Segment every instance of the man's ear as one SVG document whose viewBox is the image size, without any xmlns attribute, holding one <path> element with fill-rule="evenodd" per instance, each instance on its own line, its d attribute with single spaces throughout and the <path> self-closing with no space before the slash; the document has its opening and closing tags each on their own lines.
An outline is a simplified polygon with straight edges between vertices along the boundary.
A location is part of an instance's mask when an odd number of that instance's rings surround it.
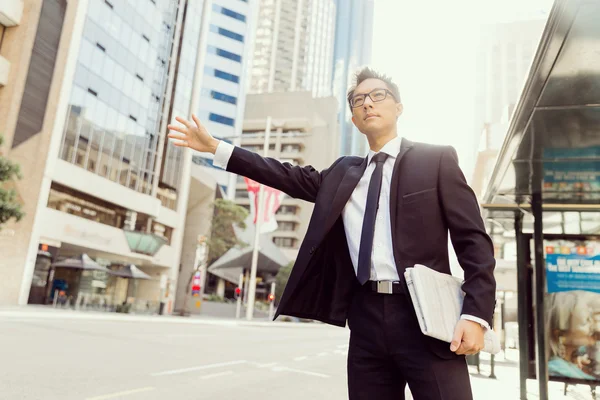
<svg viewBox="0 0 600 400">
<path fill-rule="evenodd" d="M 356 124 L 354 114 L 351 119 L 354 125 L 356 126 Z"/>
<path fill-rule="evenodd" d="M 403 107 L 402 103 L 397 103 L 396 106 L 397 110 L 396 113 L 397 119 L 403 112 Z"/>
</svg>

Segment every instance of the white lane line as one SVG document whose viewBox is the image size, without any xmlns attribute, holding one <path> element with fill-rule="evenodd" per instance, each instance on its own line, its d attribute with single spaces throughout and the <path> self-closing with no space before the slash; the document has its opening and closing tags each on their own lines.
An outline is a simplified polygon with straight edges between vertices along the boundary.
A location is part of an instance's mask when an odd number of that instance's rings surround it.
<svg viewBox="0 0 600 400">
<path fill-rule="evenodd" d="M 111 399 L 123 396 L 155 390 L 155 388 L 153 387 L 144 387 L 146 388 L 141 388 L 125 391 L 110 394 L 94 397 L 87 398 L 84 400 L 102 400 Z"/>
<path fill-rule="evenodd" d="M 256 363 L 253 364 L 259 368 L 265 368 L 272 367 L 278 364 L 275 362 L 271 363 L 264 364 Z"/>
<path fill-rule="evenodd" d="M 202 376 L 201 379 L 208 379 L 216 377 L 217 377 L 234 374 L 233 373 L 233 371 L 223 371 L 225 372 L 216 373 Z"/>
<path fill-rule="evenodd" d="M 187 368 L 174 370 L 165 371 L 151 374 L 151 376 L 157 376 L 172 375 L 176 374 L 196 371 L 226 366 L 237 365 L 247 363 L 247 360 L 239 360 L 235 361 L 220 363 L 206 365 Z"/>
<path fill-rule="evenodd" d="M 308 358 L 307 356 L 300 356 L 302 357 L 298 357 L 294 358 L 294 361 L 302 361 Z"/>
<path fill-rule="evenodd" d="M 309 371 L 301 370 L 285 367 L 276 367 L 271 370 L 276 371 L 286 371 L 298 373 L 313 376 L 324 378 L 330 378 L 330 376 L 328 375 L 323 374 Z"/>
</svg>

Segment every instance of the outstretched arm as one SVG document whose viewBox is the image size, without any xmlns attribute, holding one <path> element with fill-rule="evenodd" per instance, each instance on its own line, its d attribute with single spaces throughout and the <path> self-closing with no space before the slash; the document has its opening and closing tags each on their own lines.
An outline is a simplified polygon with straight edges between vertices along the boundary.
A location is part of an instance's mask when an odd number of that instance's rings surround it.
<svg viewBox="0 0 600 400">
<path fill-rule="evenodd" d="M 214 164 L 219 167 L 225 168 L 229 171 L 247 177 L 256 181 L 284 192 L 292 197 L 314 202 L 316 198 L 321 182 L 327 171 L 320 172 L 309 166 L 301 167 L 286 163 L 282 163 L 273 158 L 266 158 L 241 148 L 233 146 L 227 143 L 214 138 L 204 127 L 194 114 L 191 122 L 179 117 L 175 119 L 184 126 L 169 125 L 170 132 L 168 137 L 177 140 L 174 145 L 182 147 L 189 147 L 197 151 L 215 154 Z"/>
</svg>

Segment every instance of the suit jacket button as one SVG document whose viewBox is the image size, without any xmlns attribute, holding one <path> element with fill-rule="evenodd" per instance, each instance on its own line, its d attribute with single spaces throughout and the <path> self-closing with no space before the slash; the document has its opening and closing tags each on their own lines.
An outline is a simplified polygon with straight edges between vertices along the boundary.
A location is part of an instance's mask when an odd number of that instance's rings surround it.
<svg viewBox="0 0 600 400">
<path fill-rule="evenodd" d="M 309 252 L 309 254 L 313 254 L 314 253 L 316 249 L 314 245 L 313 248 L 312 246 Z"/>
</svg>

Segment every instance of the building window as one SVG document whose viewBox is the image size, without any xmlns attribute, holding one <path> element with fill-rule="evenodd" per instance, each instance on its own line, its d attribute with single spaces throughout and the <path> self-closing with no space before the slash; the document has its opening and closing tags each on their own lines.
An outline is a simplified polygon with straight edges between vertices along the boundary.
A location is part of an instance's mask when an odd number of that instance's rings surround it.
<svg viewBox="0 0 600 400">
<path fill-rule="evenodd" d="M 235 75 L 219 70 L 215 69 L 213 69 L 213 70 L 213 75 L 216 77 L 226 80 L 236 83 L 239 83 L 239 77 Z"/>
<path fill-rule="evenodd" d="M 264 148 L 263 145 L 244 145 L 241 147 L 249 151 L 257 153 L 262 153 Z M 275 144 L 270 144 L 269 146 L 269 150 L 274 151 L 275 149 Z"/>
<path fill-rule="evenodd" d="M 286 144 L 284 145 L 282 145 L 282 150 L 280 151 L 287 153 L 300 153 L 302 149 L 300 144 Z"/>
<path fill-rule="evenodd" d="M 210 26 L 210 31 L 232 39 L 237 41 L 244 42 L 244 36 L 240 34 L 212 25 Z"/>
<path fill-rule="evenodd" d="M 230 126 L 234 126 L 235 121 L 231 118 L 216 114 L 210 112 L 209 116 L 209 120 L 215 122 Z"/>
<path fill-rule="evenodd" d="M 273 242 L 274 242 L 276 246 L 286 248 L 295 248 L 296 246 L 296 239 L 292 238 L 282 237 L 273 237 Z"/>
<path fill-rule="evenodd" d="M 213 11 L 235 19 L 244 22 L 246 22 L 246 18 L 245 16 L 241 14 L 226 8 L 213 4 Z"/>
<path fill-rule="evenodd" d="M 297 206 L 283 205 L 277 210 L 276 214 L 281 215 L 296 215 L 297 213 L 298 208 Z"/>
<path fill-rule="evenodd" d="M 236 105 L 237 103 L 237 98 L 229 95 L 214 91 L 211 91 L 210 94 L 212 98 L 218 100 L 226 102 L 232 104 Z"/>
<path fill-rule="evenodd" d="M 91 196 L 66 187 L 56 183 L 52 183 L 47 204 L 48 208 L 56 210 L 83 218 L 117 228 L 122 228 L 126 213 L 126 209 Z"/>
<path fill-rule="evenodd" d="M 278 230 L 283 231 L 295 231 L 296 227 L 297 224 L 295 222 L 283 221 L 282 222 L 278 222 Z"/>
<path fill-rule="evenodd" d="M 235 194 L 235 198 L 243 199 L 247 199 L 248 197 L 248 191 L 244 189 L 237 189 Z"/>
<path fill-rule="evenodd" d="M 241 63 L 241 62 L 242 57 L 234 53 L 212 46 L 208 46 L 207 49 L 208 53 L 213 54 Z"/>
</svg>

